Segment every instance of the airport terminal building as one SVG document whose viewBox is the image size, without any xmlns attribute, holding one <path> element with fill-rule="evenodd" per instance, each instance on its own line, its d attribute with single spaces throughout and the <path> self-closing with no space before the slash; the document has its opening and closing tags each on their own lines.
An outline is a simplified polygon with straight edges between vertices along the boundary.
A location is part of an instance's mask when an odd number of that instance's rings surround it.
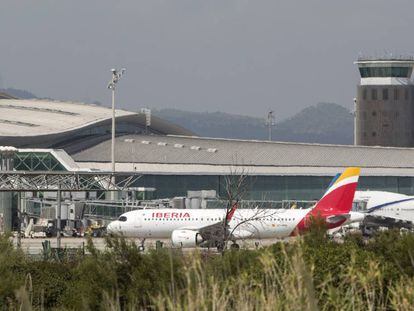
<svg viewBox="0 0 414 311">
<path fill-rule="evenodd" d="M 282 200 L 286 199 L 311 200 L 319 198 L 333 176 L 348 166 L 360 166 L 362 170 L 360 189 L 379 189 L 410 194 L 414 194 L 414 150 L 410 148 L 329 145 L 205 138 L 195 136 L 190 131 L 153 116 L 150 127 L 146 125 L 145 115 L 138 113 L 116 110 L 117 133 L 116 142 L 116 171 L 142 174 L 136 186 L 156 188 L 155 196 L 160 198 L 186 195 L 188 190 L 212 189 L 222 196 L 225 175 L 242 173 L 249 174 L 248 199 Z M 17 147 L 18 151 L 14 156 L 14 170 L 111 171 L 110 144 L 111 109 L 79 103 L 36 100 L 2 99 L 0 103 L 0 145 Z"/>
<path fill-rule="evenodd" d="M 187 191 L 214 190 L 218 197 L 225 198 L 225 180 L 228 175 L 248 174 L 246 200 L 280 201 L 285 200 L 318 200 L 334 176 L 350 165 L 362 167 L 359 189 L 384 190 L 414 195 L 414 149 L 399 147 L 353 146 L 208 138 L 198 137 L 190 131 L 154 116 L 149 123 L 144 114 L 116 110 L 116 146 L 115 151 L 116 171 L 122 175 L 140 174 L 133 187 L 137 189 L 151 189 L 152 198 L 167 198 L 187 196 Z M 79 103 L 38 100 L 0 99 L 0 170 L 51 172 L 61 171 L 72 172 L 111 172 L 111 109 Z M 122 211 L 129 194 L 122 193 L 115 202 L 102 191 L 98 197 L 110 202 L 108 206 L 98 202 L 100 210 L 95 208 L 90 196 L 82 198 L 90 208 L 86 214 L 103 219 L 117 217 Z M 16 196 L 9 192 L 0 192 L 0 228 L 9 230 L 17 226 Z M 43 216 L 34 210 L 45 210 L 53 220 L 57 202 L 50 199 L 48 208 L 43 208 L 45 201 L 42 193 L 25 194 L 26 213 Z M 64 199 L 68 207 L 72 199 L 70 195 Z"/>
</svg>

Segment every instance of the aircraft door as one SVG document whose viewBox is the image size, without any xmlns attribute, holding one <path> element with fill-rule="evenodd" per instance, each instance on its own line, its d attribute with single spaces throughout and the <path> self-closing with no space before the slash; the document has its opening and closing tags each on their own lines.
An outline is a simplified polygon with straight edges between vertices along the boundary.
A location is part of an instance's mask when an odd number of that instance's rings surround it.
<svg viewBox="0 0 414 311">
<path fill-rule="evenodd" d="M 134 235 L 139 234 L 140 230 L 142 229 L 143 221 L 143 217 L 145 217 L 145 215 L 140 213 L 139 212 L 137 216 L 132 219 L 131 224 L 131 229 Z"/>
</svg>

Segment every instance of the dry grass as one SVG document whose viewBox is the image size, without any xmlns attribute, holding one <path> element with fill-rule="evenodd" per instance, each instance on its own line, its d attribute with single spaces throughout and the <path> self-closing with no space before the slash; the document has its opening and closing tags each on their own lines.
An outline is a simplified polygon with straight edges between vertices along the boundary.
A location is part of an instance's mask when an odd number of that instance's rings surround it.
<svg viewBox="0 0 414 311">
<path fill-rule="evenodd" d="M 289 255 L 283 250 L 280 255 L 286 260 L 278 261 L 273 254 L 267 251 L 260 255 L 259 260 L 263 275 L 263 279 L 259 281 L 253 279 L 246 275 L 242 274 L 235 278 L 224 280 L 206 274 L 199 256 L 195 256 L 186 270 L 186 289 L 173 295 L 167 294 L 159 295 L 153 299 L 155 310 L 236 310 L 240 311 L 249 310 L 387 310 L 391 308 L 395 310 L 414 310 L 414 279 L 407 282 L 403 280 L 389 289 L 390 297 L 384 297 L 384 283 L 382 271 L 377 262 L 373 261 L 368 262 L 366 267 L 358 267 L 354 261 L 342 272 L 340 285 L 334 283 L 332 278 L 328 277 L 324 283 L 315 288 L 312 275 L 314 269 L 308 266 L 303 259 L 302 249 L 299 245 L 293 254 Z"/>
<path fill-rule="evenodd" d="M 180 282 L 171 275 L 169 283 L 160 294 L 151 294 L 150 305 L 142 305 L 142 295 L 149 293 L 137 292 L 126 301 L 122 299 L 119 291 L 115 288 L 110 292 L 106 292 L 102 289 L 103 295 L 100 304 L 102 310 L 190 310 L 236 310 L 240 311 L 255 310 L 392 310 L 414 310 L 414 278 L 406 276 L 402 276 L 392 284 L 387 282 L 385 270 L 378 261 L 370 259 L 363 264 L 357 263 L 356 254 L 352 254 L 344 266 L 337 270 L 339 275 L 326 274 L 322 281 L 315 282 L 315 266 L 305 260 L 303 241 L 300 240 L 286 247 L 282 245 L 277 254 L 270 249 L 264 249 L 257 253 L 253 270 L 240 269 L 240 273 L 227 274 L 213 272 L 206 268 L 207 259 L 197 252 L 181 257 L 184 263 Z M 14 310 L 43 310 L 42 304 L 32 307 L 32 284 L 30 276 L 27 276 L 25 284 L 15 292 L 15 299 L 8 307 Z M 84 304 L 84 309 L 88 309 L 88 305 Z M 235 254 L 229 253 L 230 257 Z"/>
</svg>

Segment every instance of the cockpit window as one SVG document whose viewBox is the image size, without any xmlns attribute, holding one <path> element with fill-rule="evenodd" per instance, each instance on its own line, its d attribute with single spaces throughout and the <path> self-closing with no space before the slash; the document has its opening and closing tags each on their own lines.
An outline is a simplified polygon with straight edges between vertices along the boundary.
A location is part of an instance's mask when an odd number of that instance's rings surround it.
<svg viewBox="0 0 414 311">
<path fill-rule="evenodd" d="M 127 217 L 125 216 L 120 216 L 118 220 L 122 222 L 123 222 L 127 221 Z"/>
</svg>

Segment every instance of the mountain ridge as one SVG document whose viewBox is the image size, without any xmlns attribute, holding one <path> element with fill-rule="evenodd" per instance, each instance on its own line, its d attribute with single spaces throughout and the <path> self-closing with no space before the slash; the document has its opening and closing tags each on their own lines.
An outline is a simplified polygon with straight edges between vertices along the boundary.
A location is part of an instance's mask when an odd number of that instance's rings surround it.
<svg viewBox="0 0 414 311">
<path fill-rule="evenodd" d="M 280 121 L 275 124 L 272 129 L 272 140 L 277 141 L 332 144 L 353 144 L 353 117 L 349 110 L 344 107 L 334 103 L 319 103 L 305 108 L 291 117 Z M 163 109 L 152 109 L 153 116 L 154 115 L 181 126 L 190 130 L 197 135 L 202 137 L 263 140 L 268 140 L 268 129 L 264 118 L 260 118 L 243 115 L 233 114 L 218 111 L 214 112 L 198 112 L 188 111 L 171 108 L 165 108 Z M 0 89 L 0 91 L 22 99 L 39 98 L 34 94 L 28 91 L 14 88 Z"/>
<path fill-rule="evenodd" d="M 272 129 L 272 140 L 277 141 L 284 141 L 314 143 L 339 144 L 353 144 L 353 117 L 349 110 L 339 105 L 332 103 L 319 103 L 319 104 L 305 108 L 293 116 L 277 123 Z M 169 108 L 169 109 L 152 110 L 154 115 L 180 125 L 194 132 L 200 136 L 219 138 L 250 139 L 268 140 L 268 129 L 264 119 L 260 118 L 232 114 L 220 112 L 192 112 Z"/>
</svg>

